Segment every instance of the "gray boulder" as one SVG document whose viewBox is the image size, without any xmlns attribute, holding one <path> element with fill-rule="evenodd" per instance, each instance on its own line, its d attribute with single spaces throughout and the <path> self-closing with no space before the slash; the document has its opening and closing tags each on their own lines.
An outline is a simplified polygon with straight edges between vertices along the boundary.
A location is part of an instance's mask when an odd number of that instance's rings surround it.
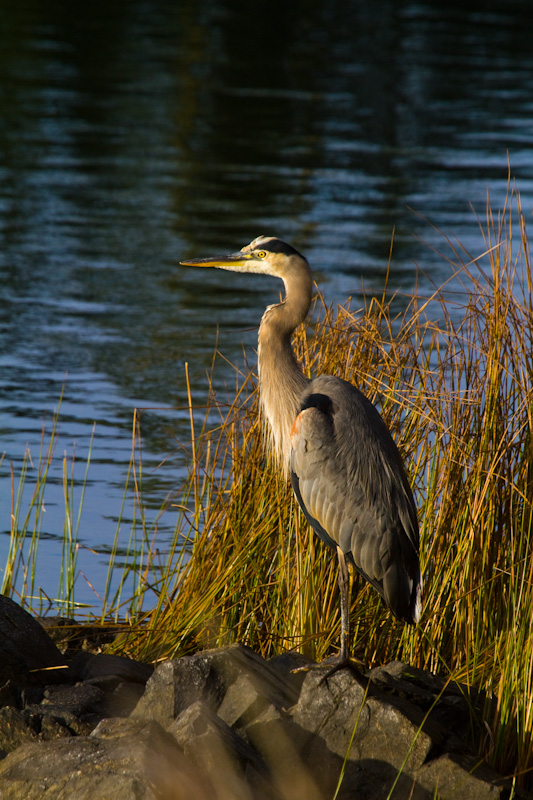
<svg viewBox="0 0 533 800">
<path fill-rule="evenodd" d="M 259 694 L 267 703 L 269 698 L 289 708 L 296 700 L 298 695 L 291 681 L 281 675 L 263 659 L 256 655 L 251 649 L 240 644 L 217 650 L 210 650 L 159 665 L 147 683 L 146 690 L 132 716 L 156 720 L 166 728 L 181 712 L 197 701 L 201 701 L 218 711 L 230 687 L 238 680 L 245 680 L 255 693 L 255 699 Z M 234 716 L 239 712 L 230 709 L 228 700 L 225 705 L 225 716 Z M 245 709 L 239 709 L 243 714 Z"/>
<path fill-rule="evenodd" d="M 94 654 L 80 649 L 74 656 L 70 662 L 70 669 L 75 675 L 78 680 L 96 682 L 101 678 L 112 676 L 116 677 L 120 682 L 124 680 L 144 685 L 153 673 L 153 666 L 138 662 L 132 659 L 120 656 L 107 654 Z"/>
<path fill-rule="evenodd" d="M 99 733 L 97 728 L 92 736 L 83 736 L 22 746 L 0 765 L 0 797 L 4 800 L 91 800 L 163 800 L 208 799 L 202 777 L 191 768 L 175 740 L 153 721 L 132 723 L 128 720 L 121 720 L 122 725 L 117 728 L 111 736 L 104 730 Z"/>
<path fill-rule="evenodd" d="M 237 734 L 207 705 L 201 701 L 197 701 L 181 713 L 168 729 L 182 749 L 187 759 L 193 764 L 208 783 L 212 796 L 216 798 L 221 775 L 224 776 L 225 791 L 229 797 L 238 797 L 247 787 L 252 793 L 254 798 L 271 798 L 275 796 L 269 769 L 256 750 Z"/>
<path fill-rule="evenodd" d="M 50 683 L 63 679 L 55 677 L 64 670 L 56 670 L 57 667 L 65 666 L 65 661 L 61 653 L 37 621 L 28 613 L 8 597 L 0 595 L 0 687 L 10 680 L 20 683 Z"/>
</svg>

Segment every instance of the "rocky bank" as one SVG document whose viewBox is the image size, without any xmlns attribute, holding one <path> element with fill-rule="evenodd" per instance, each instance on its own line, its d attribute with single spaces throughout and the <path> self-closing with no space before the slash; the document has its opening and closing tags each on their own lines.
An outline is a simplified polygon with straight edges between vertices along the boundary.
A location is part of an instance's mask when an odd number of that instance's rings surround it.
<svg viewBox="0 0 533 800">
<path fill-rule="evenodd" d="M 333 797 L 342 774 L 338 798 L 431 800 L 436 797 L 457 800 L 508 800 L 512 786 L 474 755 L 482 730 L 478 721 L 481 698 L 467 688 L 396 661 L 362 675 L 344 669 L 326 677 L 327 667 L 295 672 L 306 660 L 297 654 L 286 654 L 267 661 L 240 644 L 150 666 L 119 656 L 95 654 L 84 648 L 61 653 L 44 626 L 11 600 L 0 596 L 0 800 L 247 800 L 320 800 Z M 530 796 L 524 792 L 513 795 L 522 799 Z M 60 630 L 56 620 L 52 633 Z"/>
</svg>

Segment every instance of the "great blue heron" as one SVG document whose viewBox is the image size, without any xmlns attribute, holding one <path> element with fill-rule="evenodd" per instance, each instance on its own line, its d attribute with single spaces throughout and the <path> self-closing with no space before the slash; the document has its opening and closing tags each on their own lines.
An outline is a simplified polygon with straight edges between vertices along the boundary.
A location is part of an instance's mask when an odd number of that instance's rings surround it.
<svg viewBox="0 0 533 800">
<path fill-rule="evenodd" d="M 312 528 L 325 543 L 336 550 L 338 556 L 341 617 L 341 643 L 338 663 L 349 663 L 349 612 L 352 567 L 372 584 L 397 618 L 413 625 L 420 619 L 422 582 L 419 560 L 419 534 L 415 504 L 401 457 L 387 427 L 373 404 L 354 386 L 339 377 L 321 376 L 310 380 L 305 377 L 292 349 L 291 334 L 308 315 L 312 293 L 312 278 L 308 261 L 294 248 L 274 237 L 259 236 L 237 253 L 226 256 L 183 261 L 186 266 L 216 267 L 231 271 L 267 274 L 284 280 L 285 297 L 282 302 L 267 307 L 259 327 L 258 366 L 261 409 L 269 424 L 272 446 L 279 466 L 291 476 L 292 486 L 298 502 Z"/>
</svg>

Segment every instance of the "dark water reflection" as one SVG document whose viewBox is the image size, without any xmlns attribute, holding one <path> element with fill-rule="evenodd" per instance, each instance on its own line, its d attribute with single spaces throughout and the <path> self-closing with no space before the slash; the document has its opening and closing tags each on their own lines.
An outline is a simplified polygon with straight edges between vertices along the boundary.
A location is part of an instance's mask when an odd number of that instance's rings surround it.
<svg viewBox="0 0 533 800">
<path fill-rule="evenodd" d="M 55 594 L 63 516 L 61 501 L 61 456 L 75 445 L 80 480 L 94 422 L 97 430 L 79 538 L 97 554 L 81 553 L 80 565 L 97 587 L 102 587 L 105 559 L 101 555 L 113 538 L 130 454 L 133 407 L 160 408 L 143 415 L 144 461 L 149 487 L 147 497 L 155 509 L 177 483 L 184 461 L 174 439 L 186 436 L 184 361 L 189 361 L 196 401 L 204 401 L 217 325 L 221 328 L 221 348 L 231 361 L 239 361 L 242 340 L 252 347 L 260 313 L 279 289 L 261 276 L 245 283 L 227 273 L 200 273 L 176 268 L 180 258 L 236 249 L 259 233 L 275 233 L 305 251 L 329 301 L 360 295 L 363 279 L 367 291 L 382 291 L 392 231 L 396 229 L 390 287 L 409 294 L 417 284 L 426 292 L 449 277 L 449 265 L 416 237 L 443 248 L 439 234 L 409 209 L 414 209 L 478 254 L 483 246 L 469 203 L 482 215 L 488 188 L 495 208 L 503 205 L 507 186 L 507 154 L 528 216 L 533 199 L 533 8 L 529 2 L 406 2 L 344 3 L 140 2 L 74 4 L 61 0 L 13 0 L 3 5 L 0 33 L 0 400 L 1 406 L 0 531 L 9 530 L 10 490 L 8 461 L 18 470 L 27 444 L 36 459 L 43 417 L 55 407 L 66 376 L 57 454 L 43 532 L 48 536 L 40 583 Z M 221 361 L 215 376 L 219 386 L 232 376 Z M 79 599 L 94 600 L 94 594 L 80 586 Z M 9 539 L 0 535 L 0 565 Z M 159 534 L 162 550 L 170 532 L 164 527 Z"/>
</svg>

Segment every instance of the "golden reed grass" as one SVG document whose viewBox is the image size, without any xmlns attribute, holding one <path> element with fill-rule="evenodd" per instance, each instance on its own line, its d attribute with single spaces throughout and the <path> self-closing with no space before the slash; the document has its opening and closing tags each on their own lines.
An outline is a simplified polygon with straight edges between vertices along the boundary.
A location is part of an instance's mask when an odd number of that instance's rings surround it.
<svg viewBox="0 0 533 800">
<path fill-rule="evenodd" d="M 332 310 L 317 299 L 313 327 L 296 331 L 294 346 L 308 374 L 333 373 L 352 381 L 378 404 L 405 458 L 418 502 L 425 590 L 423 618 L 415 629 L 400 625 L 383 607 L 376 593 L 360 580 L 353 592 L 352 617 L 355 653 L 368 666 L 397 659 L 441 673 L 487 693 L 483 737 L 476 733 L 482 755 L 503 773 L 516 775 L 518 784 L 532 786 L 533 762 L 533 617 L 532 532 L 533 465 L 532 420 L 533 326 L 531 264 L 524 218 L 518 194 L 514 189 L 497 219 L 487 202 L 483 253 L 474 258 L 447 239 L 454 288 L 463 287 L 453 300 L 443 287 L 429 297 L 373 296 L 355 311 L 350 304 Z M 335 557 L 313 535 L 263 446 L 256 375 L 235 370 L 235 386 L 225 404 L 212 395 L 204 423 L 197 431 L 191 411 L 191 471 L 180 505 L 180 542 L 157 578 L 158 603 L 127 643 L 134 656 L 150 659 L 178 656 L 199 648 L 243 641 L 266 657 L 294 647 L 320 660 L 338 648 L 339 625 Z M 183 558 L 184 540 L 191 556 Z"/>
</svg>

